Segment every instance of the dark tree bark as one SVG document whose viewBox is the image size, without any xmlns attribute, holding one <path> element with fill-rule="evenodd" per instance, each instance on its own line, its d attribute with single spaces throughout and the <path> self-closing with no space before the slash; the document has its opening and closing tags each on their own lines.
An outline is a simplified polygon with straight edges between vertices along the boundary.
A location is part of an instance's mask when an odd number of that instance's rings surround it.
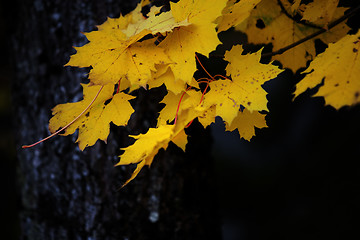
<svg viewBox="0 0 360 240">
<path fill-rule="evenodd" d="M 112 167 L 118 160 L 119 148 L 131 144 L 127 135 L 143 132 L 150 126 L 155 126 L 155 116 L 160 109 L 157 104 L 163 93 L 163 89 L 147 92 L 141 90 L 139 99 L 133 103 L 137 112 L 132 118 L 133 123 L 125 128 L 117 128 L 113 126 L 107 144 L 100 142 L 82 152 L 78 148 L 75 142 L 77 136 L 55 137 L 47 142 L 30 149 L 22 150 L 20 145 L 32 143 L 48 135 L 47 123 L 51 115 L 51 108 L 60 103 L 79 101 L 82 96 L 80 82 L 86 81 L 86 70 L 67 68 L 62 67 L 74 52 L 72 45 L 79 46 L 87 42 L 81 33 L 94 30 L 96 25 L 103 23 L 107 16 L 118 17 L 120 12 L 125 13 L 135 7 L 136 1 L 115 0 L 101 1 L 80 0 L 70 1 L 55 0 L 51 1 L 39 0 L 29 1 L 19 0 L 13 2 L 8 8 L 7 18 L 11 35 L 11 47 L 14 73 L 13 88 L 14 124 L 16 131 L 18 184 L 19 188 L 21 239 L 213 239 L 220 239 L 220 223 L 217 215 L 216 196 L 212 188 L 211 156 L 208 150 L 212 144 L 209 132 L 195 124 L 189 130 L 194 136 L 189 143 L 187 154 L 172 145 L 157 156 L 150 170 L 144 169 L 136 179 L 123 189 L 119 190 L 120 185 L 130 176 L 132 167 Z"/>
</svg>

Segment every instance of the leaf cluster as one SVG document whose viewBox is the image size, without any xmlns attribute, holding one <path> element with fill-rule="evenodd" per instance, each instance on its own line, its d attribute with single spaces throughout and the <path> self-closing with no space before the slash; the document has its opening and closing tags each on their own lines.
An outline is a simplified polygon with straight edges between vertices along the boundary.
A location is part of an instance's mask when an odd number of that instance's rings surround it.
<svg viewBox="0 0 360 240">
<path fill-rule="evenodd" d="M 66 66 L 91 67 L 88 77 L 90 82 L 83 85 L 84 98 L 80 102 L 61 104 L 53 108 L 53 116 L 50 120 L 49 129 L 53 134 L 65 129 L 64 135 L 72 134 L 79 128 L 77 141 L 81 150 L 94 144 L 98 139 L 106 141 L 111 122 L 119 126 L 126 126 L 134 110 L 128 100 L 136 98 L 129 94 L 139 88 L 150 89 L 165 85 L 168 93 L 161 102 L 166 106 L 160 111 L 156 128 L 150 128 L 147 133 L 133 136 L 136 140 L 134 144 L 126 148 L 117 165 L 138 164 L 131 177 L 125 184 L 134 179 L 145 165 L 151 165 L 154 157 L 160 149 L 166 149 L 170 140 L 185 151 L 187 136 L 184 130 L 196 117 L 205 128 L 214 122 L 217 116 L 222 118 L 228 131 L 238 130 L 241 137 L 249 141 L 255 134 L 255 128 L 267 127 L 265 117 L 268 111 L 266 93 L 263 87 L 264 83 L 275 78 L 286 68 L 295 72 L 308 67 L 303 73 L 305 77 L 298 85 L 295 94 L 296 96 L 324 81 L 317 95 L 325 97 L 326 103 L 338 108 L 359 103 L 360 83 L 359 79 L 360 63 L 358 52 L 360 45 L 360 34 L 348 35 L 349 27 L 343 22 L 334 26 L 330 23 L 344 15 L 346 8 L 338 7 L 339 0 L 328 1 L 316 0 L 306 4 L 299 0 L 292 1 L 280 0 L 181 0 L 176 3 L 170 3 L 170 11 L 163 12 L 159 7 L 153 6 L 146 0 L 142 0 L 132 12 L 119 18 L 109 18 L 93 32 L 85 33 L 89 43 L 75 48 L 77 52 L 72 56 Z M 207 56 L 221 44 L 217 34 L 224 31 L 241 31 L 246 34 L 248 43 L 257 44 L 271 44 L 273 53 L 289 45 L 296 45 L 279 54 L 273 54 L 271 58 L 279 63 L 280 69 L 271 62 L 267 64 L 260 63 L 262 49 L 253 53 L 244 54 L 241 41 L 224 54 L 223 58 L 227 63 L 226 76 L 209 74 L 199 61 L 198 54 Z M 314 38 L 297 45 L 297 42 L 318 31 L 325 28 L 325 32 L 317 37 L 330 46 L 324 52 L 316 57 Z M 197 65 L 208 74 L 206 78 L 194 79 L 194 73 L 198 70 Z M 141 12 L 145 5 L 152 6 L 146 15 Z M 206 88 L 199 88 L 200 82 Z"/>
</svg>

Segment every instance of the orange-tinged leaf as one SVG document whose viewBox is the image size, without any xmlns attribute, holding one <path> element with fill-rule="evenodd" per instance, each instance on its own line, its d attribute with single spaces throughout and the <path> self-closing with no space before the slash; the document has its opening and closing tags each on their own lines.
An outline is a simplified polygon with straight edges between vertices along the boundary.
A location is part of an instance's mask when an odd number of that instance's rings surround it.
<svg viewBox="0 0 360 240">
<path fill-rule="evenodd" d="M 324 84 L 315 95 L 324 97 L 327 105 L 331 105 L 337 109 L 341 108 L 343 106 L 352 105 L 360 103 L 360 82 L 359 78 L 360 74 L 360 58 L 359 54 L 360 46 L 360 31 L 356 35 L 348 35 L 337 42 L 333 44 L 329 44 L 329 47 L 321 54 L 316 57 L 304 73 L 307 73 L 306 77 L 301 81 L 297 85 L 295 96 L 297 96 L 303 92 L 308 88 L 313 88 L 319 84 L 324 80 Z"/>
<path fill-rule="evenodd" d="M 261 114 L 260 113 L 255 111 L 251 112 L 249 111 L 245 108 L 242 112 L 240 111 L 236 118 L 234 120 L 230 125 L 226 123 L 226 130 L 229 131 L 233 131 L 237 129 L 239 133 L 240 137 L 244 138 L 246 140 L 250 141 L 253 136 L 255 136 L 255 127 L 259 128 L 263 128 L 267 127 L 266 121 L 265 119 L 265 115 Z"/>
<path fill-rule="evenodd" d="M 230 125 L 237 115 L 241 105 L 245 107 L 250 111 L 256 111 L 267 110 L 267 106 L 266 91 L 261 87 L 265 82 L 274 78 L 283 71 L 270 64 L 263 64 L 259 63 L 261 56 L 261 50 L 253 54 L 241 55 L 243 50 L 241 45 L 237 45 L 225 53 L 225 60 L 229 62 L 226 71 L 229 76 L 230 74 L 233 80 L 224 80 L 214 81 L 210 83 L 210 91 L 205 95 L 204 104 L 208 106 L 216 105 L 216 115 L 221 117 Z"/>
<path fill-rule="evenodd" d="M 65 135 L 73 134 L 77 128 L 79 132 L 77 141 L 81 150 L 88 146 L 93 146 L 98 139 L 106 141 L 110 128 L 109 124 L 112 122 L 119 126 L 126 125 L 131 115 L 134 111 L 128 101 L 134 97 L 121 92 L 113 96 L 114 85 L 108 83 L 102 90 L 87 112 L 84 114 L 65 130 L 64 136 Z M 53 110 L 53 116 L 50 120 L 49 124 L 49 128 L 52 133 L 65 126 L 79 115 L 89 104 L 94 98 L 96 94 L 99 90 L 101 86 L 95 86 L 83 85 L 84 97 L 82 101 L 74 103 L 58 104 Z"/>
</svg>

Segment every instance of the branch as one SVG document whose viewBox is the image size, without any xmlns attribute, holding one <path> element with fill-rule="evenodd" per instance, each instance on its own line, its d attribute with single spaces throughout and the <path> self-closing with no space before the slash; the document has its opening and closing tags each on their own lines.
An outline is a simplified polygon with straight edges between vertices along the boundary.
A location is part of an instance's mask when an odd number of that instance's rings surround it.
<svg viewBox="0 0 360 240">
<path fill-rule="evenodd" d="M 329 30 L 347 19 L 352 16 L 358 11 L 360 10 L 360 5 L 355 8 L 351 10 L 340 18 L 329 24 L 328 25 L 327 29 L 325 29 L 323 28 L 316 32 L 296 42 L 278 50 L 274 52 L 267 53 L 260 55 L 263 57 L 268 57 L 278 55 L 283 53 L 288 50 L 297 46 L 306 41 L 316 37 L 317 36 Z"/>
</svg>

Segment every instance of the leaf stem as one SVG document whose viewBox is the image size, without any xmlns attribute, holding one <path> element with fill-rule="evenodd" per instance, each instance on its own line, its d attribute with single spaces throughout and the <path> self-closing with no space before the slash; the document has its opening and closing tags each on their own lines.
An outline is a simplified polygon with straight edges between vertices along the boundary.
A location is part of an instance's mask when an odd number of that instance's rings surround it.
<svg viewBox="0 0 360 240">
<path fill-rule="evenodd" d="M 203 78 L 198 79 L 197 81 L 199 82 L 198 80 L 206 79 L 208 80 L 207 82 L 206 80 L 207 85 L 203 93 L 199 105 L 202 102 L 204 95 L 206 91 L 209 86 L 209 82 L 216 80 L 205 68 L 202 64 L 198 57 L 196 53 L 195 52 L 195 56 L 197 60 L 201 67 L 205 72 L 211 79 Z M 176 113 L 175 119 L 174 121 L 174 125 L 176 125 L 177 120 L 178 116 L 178 112 L 179 112 L 180 105 L 184 96 L 187 91 L 191 89 L 191 87 L 190 85 L 184 92 L 180 98 L 177 108 Z M 186 127 L 190 126 L 193 120 L 186 126 Z M 201 82 L 205 82 L 206 81 L 201 81 Z"/>
<path fill-rule="evenodd" d="M 37 142 L 30 145 L 23 145 L 22 147 L 23 149 L 32 147 L 40 143 L 45 141 L 58 134 L 62 131 L 69 127 L 71 125 L 85 113 L 91 106 L 97 98 L 104 86 L 103 84 L 93 99 L 90 103 L 78 116 L 65 126 L 59 130 L 45 138 Z"/>
<path fill-rule="evenodd" d="M 118 82 L 118 84 L 117 88 L 116 93 L 119 93 L 120 89 L 121 79 L 121 77 Z"/>
<path fill-rule="evenodd" d="M 231 80 L 230 79 L 220 74 L 218 74 L 214 76 L 214 78 L 219 77 L 227 80 Z"/>
<path fill-rule="evenodd" d="M 190 85 L 182 94 L 182 96 L 181 96 L 177 107 L 174 123 L 175 126 L 177 121 L 178 115 L 178 114 L 181 102 L 186 92 L 192 88 Z"/>
<path fill-rule="evenodd" d="M 213 76 L 208 72 L 202 64 L 198 57 L 196 53 L 195 52 L 195 56 L 198 62 L 207 75 L 213 80 L 215 80 Z"/>
</svg>

